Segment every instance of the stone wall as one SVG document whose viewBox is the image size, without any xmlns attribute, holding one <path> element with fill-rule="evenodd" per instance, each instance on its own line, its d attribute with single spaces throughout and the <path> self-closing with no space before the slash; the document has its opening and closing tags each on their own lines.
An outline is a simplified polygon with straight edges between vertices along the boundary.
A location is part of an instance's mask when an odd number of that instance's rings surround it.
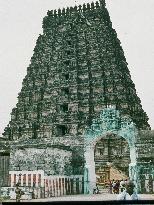
<svg viewBox="0 0 154 205">
<path fill-rule="evenodd" d="M 44 170 L 46 175 L 68 175 L 72 174 L 72 165 L 71 167 L 72 152 L 67 150 L 60 149 L 58 148 L 49 147 L 47 148 L 26 148 L 14 149 L 11 151 L 10 162 L 10 171 L 27 170 L 33 170 L 31 171 L 38 170 Z"/>
</svg>

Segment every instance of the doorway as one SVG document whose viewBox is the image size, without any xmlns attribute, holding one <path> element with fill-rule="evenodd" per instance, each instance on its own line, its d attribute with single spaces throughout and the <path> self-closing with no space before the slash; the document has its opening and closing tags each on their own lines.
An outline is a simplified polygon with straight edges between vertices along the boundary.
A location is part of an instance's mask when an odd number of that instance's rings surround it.
<svg viewBox="0 0 154 205">
<path fill-rule="evenodd" d="M 110 180 L 118 180 L 127 179 L 129 176 L 129 165 L 131 161 L 130 158 L 130 151 L 128 143 L 124 138 L 119 136 L 115 134 L 108 134 L 102 138 L 96 143 L 94 151 L 95 170 L 96 176 L 96 181 L 97 185 L 103 188 L 107 186 L 108 186 Z"/>
</svg>

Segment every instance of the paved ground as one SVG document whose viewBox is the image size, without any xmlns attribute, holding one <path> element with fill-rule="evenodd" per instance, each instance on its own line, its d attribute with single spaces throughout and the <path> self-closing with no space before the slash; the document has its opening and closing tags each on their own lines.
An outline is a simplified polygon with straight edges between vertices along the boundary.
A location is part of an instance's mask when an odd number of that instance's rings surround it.
<svg viewBox="0 0 154 205">
<path fill-rule="evenodd" d="M 117 195 L 104 193 L 105 194 L 91 195 L 75 195 L 69 196 L 55 197 L 43 199 L 35 199 L 29 201 L 31 202 L 47 202 L 51 201 L 49 202 L 56 201 L 103 201 L 116 200 Z M 154 194 L 141 194 L 140 196 L 142 200 L 154 200 Z M 22 201 L 28 202 L 28 200 L 24 200 Z M 12 202 L 15 200 L 11 200 Z"/>
</svg>

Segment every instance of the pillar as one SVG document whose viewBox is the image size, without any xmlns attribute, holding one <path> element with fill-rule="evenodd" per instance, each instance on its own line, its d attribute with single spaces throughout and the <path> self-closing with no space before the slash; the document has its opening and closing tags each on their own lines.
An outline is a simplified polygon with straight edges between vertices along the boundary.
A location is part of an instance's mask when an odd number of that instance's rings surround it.
<svg viewBox="0 0 154 205">
<path fill-rule="evenodd" d="M 21 186 L 23 186 L 23 174 L 21 174 Z"/>
<path fill-rule="evenodd" d="M 84 193 L 87 194 L 93 194 L 93 190 L 96 186 L 96 177 L 95 170 L 94 153 L 94 146 L 88 146 L 86 147 L 85 156 L 85 161 L 86 161 L 84 173 Z"/>
<path fill-rule="evenodd" d="M 33 187 L 33 174 L 31 172 L 31 187 Z"/>
<path fill-rule="evenodd" d="M 38 187 L 38 183 L 39 175 L 40 174 L 36 173 L 36 187 Z"/>
<path fill-rule="evenodd" d="M 14 181 L 14 175 L 15 174 L 11 173 L 11 187 L 13 187 L 15 182 Z"/>
<path fill-rule="evenodd" d="M 65 177 L 64 178 L 64 186 L 63 184 L 64 191 L 64 195 L 66 195 L 66 188 Z"/>
<path fill-rule="evenodd" d="M 28 187 L 28 173 L 26 173 L 26 187 Z"/>
</svg>

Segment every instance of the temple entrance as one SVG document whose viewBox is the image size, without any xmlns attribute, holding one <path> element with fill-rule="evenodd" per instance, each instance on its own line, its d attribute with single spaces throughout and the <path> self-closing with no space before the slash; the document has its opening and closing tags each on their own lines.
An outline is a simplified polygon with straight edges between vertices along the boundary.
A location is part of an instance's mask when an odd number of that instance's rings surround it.
<svg viewBox="0 0 154 205">
<path fill-rule="evenodd" d="M 104 188 L 108 186 L 110 180 L 116 180 L 127 179 L 129 176 L 130 153 L 130 151 L 128 143 L 125 139 L 117 135 L 113 134 L 107 134 L 106 136 L 102 138 L 96 143 L 94 151 L 95 170 L 96 176 L 96 182 L 99 187 Z"/>
<path fill-rule="evenodd" d="M 96 174 L 99 179 L 99 183 L 105 183 L 106 180 L 113 178 L 112 174 L 112 170 L 120 172 L 120 178 L 124 178 L 128 176 L 128 171 L 129 173 L 129 177 L 134 183 L 136 186 L 138 183 L 138 175 L 137 154 L 135 144 L 136 142 L 137 130 L 135 125 L 129 117 L 121 115 L 121 113 L 113 107 L 103 109 L 101 113 L 99 118 L 93 120 L 92 125 L 88 128 L 86 130 L 84 138 L 85 140 L 85 149 L 84 156 L 85 160 L 84 173 L 84 193 L 93 193 L 94 188 L 97 183 Z M 125 174 L 124 176 L 121 174 Z M 128 170 L 129 166 L 129 172 Z"/>
</svg>

